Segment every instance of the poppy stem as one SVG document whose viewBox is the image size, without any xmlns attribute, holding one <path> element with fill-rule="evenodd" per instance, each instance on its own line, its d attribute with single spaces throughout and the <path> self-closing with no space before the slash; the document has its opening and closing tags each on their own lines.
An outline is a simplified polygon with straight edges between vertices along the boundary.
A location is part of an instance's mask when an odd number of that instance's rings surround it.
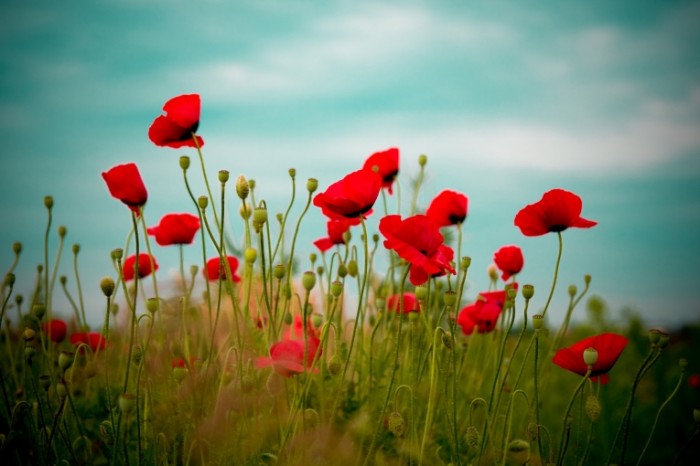
<svg viewBox="0 0 700 466">
<path fill-rule="evenodd" d="M 73 268 L 76 281 L 76 284 L 78 295 L 82 320 L 82 326 L 87 328 L 87 321 L 86 319 L 84 302 L 82 290 L 78 268 L 78 256 L 79 248 L 77 244 L 73 246 L 74 255 Z"/>
<path fill-rule="evenodd" d="M 568 419 L 571 410 L 577 396 L 589 378 L 592 371 L 592 366 L 589 365 L 586 373 L 577 386 L 573 394 L 565 411 L 562 422 L 562 430 L 560 438 L 557 466 L 562 465 L 566 453 L 566 449 L 570 432 L 570 427 Z"/>
<path fill-rule="evenodd" d="M 437 327 L 434 332 L 431 352 L 432 352 L 430 372 L 429 392 L 428 397 L 428 403 L 426 411 L 426 416 L 424 424 L 424 429 L 421 444 L 418 465 L 422 464 L 429 431 L 432 424 L 435 399 L 435 393 L 437 384 L 439 377 L 437 366 L 437 356 L 438 350 L 441 346 L 438 343 L 439 333 L 446 337 L 446 332 L 441 327 Z"/>
<path fill-rule="evenodd" d="M 563 242 L 561 232 L 557 232 L 558 242 L 558 251 L 553 278 L 552 286 L 542 313 L 541 313 L 544 318 L 551 302 L 556 286 L 563 247 Z"/>
</svg>

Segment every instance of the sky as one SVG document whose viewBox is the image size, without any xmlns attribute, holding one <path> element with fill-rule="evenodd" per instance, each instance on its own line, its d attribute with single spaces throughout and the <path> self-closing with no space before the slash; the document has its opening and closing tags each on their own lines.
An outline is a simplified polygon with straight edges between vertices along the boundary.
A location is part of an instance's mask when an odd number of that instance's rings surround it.
<svg viewBox="0 0 700 466">
<path fill-rule="evenodd" d="M 302 196 L 306 178 L 318 178 L 321 189 L 359 167 L 371 153 L 397 146 L 401 154 L 400 182 L 404 215 L 419 154 L 428 155 L 427 177 L 418 199 L 422 208 L 442 189 L 455 189 L 470 197 L 462 253 L 472 257 L 467 293 L 468 300 L 489 285 L 486 271 L 496 250 L 505 243 L 522 246 L 526 263 L 518 281 L 536 286 L 535 306 L 542 306 L 552 279 L 557 243 L 554 235 L 526 239 L 512 223 L 517 211 L 557 186 L 575 192 L 583 199 L 583 216 L 600 222 L 594 229 L 565 231 L 559 287 L 549 314 L 554 321 L 563 318 L 568 283 L 583 286 L 583 274 L 592 274 L 591 292 L 607 301 L 612 321 L 624 319 L 624 309 L 633 309 L 651 325 L 674 326 L 700 317 L 697 288 L 700 283 L 700 94 L 700 2 L 567 1 L 553 2 L 356 1 L 352 2 L 224 1 L 169 1 L 22 2 L 10 0 L 0 19 L 0 140 L 0 272 L 9 268 L 14 240 L 25 246 L 17 271 L 17 291 L 29 296 L 39 262 L 43 262 L 43 237 L 46 226 L 45 194 L 55 198 L 50 256 L 57 254 L 56 226 L 67 226 L 66 248 L 59 273 L 69 277 L 68 288 L 75 291 L 70 244 L 80 244 L 79 267 L 91 324 L 100 325 L 105 305 L 97 287 L 101 276 L 115 275 L 108 253 L 124 245 L 131 223 L 129 211 L 109 195 L 100 173 L 119 163 L 136 162 L 150 193 L 145 216 L 152 225 L 165 213 L 191 211 L 177 159 L 182 154 L 196 159 L 196 151 L 154 147 L 146 131 L 169 97 L 187 93 L 199 93 L 203 102 L 199 134 L 205 139 L 204 160 L 210 179 L 221 169 L 256 180 L 256 199 L 265 199 L 272 213 L 284 211 L 290 197 L 289 167 L 295 167 Z M 315 208 L 302 223 L 298 251 L 301 259 L 313 251 L 312 241 L 323 235 L 324 222 Z M 177 267 L 177 250 L 161 248 L 154 252 L 161 266 L 158 280 L 167 282 Z M 229 232 L 240 243 L 241 223 L 232 209 Z M 199 244 L 185 251 L 188 264 L 198 261 Z M 194 192 L 205 191 L 193 169 Z M 300 213 L 303 201 L 296 201 L 292 216 Z M 56 306 L 68 308 L 58 295 Z M 574 318 L 586 318 L 583 307 Z"/>
</svg>

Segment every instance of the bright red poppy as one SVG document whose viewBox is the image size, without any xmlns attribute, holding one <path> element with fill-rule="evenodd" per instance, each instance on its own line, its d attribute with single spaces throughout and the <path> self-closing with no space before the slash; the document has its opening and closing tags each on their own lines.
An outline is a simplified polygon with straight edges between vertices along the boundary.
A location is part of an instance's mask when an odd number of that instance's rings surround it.
<svg viewBox="0 0 700 466">
<path fill-rule="evenodd" d="M 420 304 L 414 293 L 408 292 L 404 292 L 402 299 L 399 294 L 395 294 L 388 297 L 386 301 L 386 306 L 389 311 L 397 312 L 402 312 L 403 314 L 407 314 L 411 312 L 420 312 Z"/>
<path fill-rule="evenodd" d="M 55 343 L 60 343 L 65 339 L 67 332 L 67 324 L 63 320 L 57 319 L 53 319 L 43 324 L 43 329 L 51 341 Z"/>
<path fill-rule="evenodd" d="M 145 277 L 156 271 L 159 267 L 154 257 L 146 253 L 140 253 L 138 260 L 138 274 L 139 278 Z M 127 281 L 133 280 L 135 275 L 136 256 L 135 254 L 126 258 L 123 265 L 123 272 L 124 280 Z"/>
<path fill-rule="evenodd" d="M 382 179 L 378 174 L 371 170 L 361 169 L 347 175 L 342 179 L 332 184 L 323 192 L 316 195 L 313 200 L 314 205 L 321 208 L 324 215 L 331 219 L 344 218 L 357 218 L 369 215 L 381 189 Z"/>
<path fill-rule="evenodd" d="M 227 277 L 225 264 L 221 261 L 220 257 L 215 257 L 208 260 L 203 271 L 204 278 L 210 281 L 225 280 Z M 241 279 L 236 273 L 239 263 L 238 259 L 233 256 L 226 256 L 233 278 L 233 282 L 238 283 Z"/>
<path fill-rule="evenodd" d="M 553 363 L 567 370 L 583 376 L 586 374 L 588 367 L 584 361 L 583 353 L 588 348 L 592 348 L 596 350 L 598 354 L 596 363 L 592 365 L 592 371 L 589 378 L 594 381 L 599 380 L 601 384 L 605 384 L 609 382 L 609 377 L 608 373 L 618 359 L 628 343 L 628 339 L 621 335 L 610 333 L 604 333 L 596 336 L 589 337 L 576 343 L 569 347 L 558 350 L 553 359 Z"/>
<path fill-rule="evenodd" d="M 77 332 L 72 334 L 69 340 L 71 345 L 78 346 L 76 345 L 84 344 L 88 345 L 92 350 L 94 352 L 105 348 L 107 343 L 106 339 L 98 332 Z"/>
<path fill-rule="evenodd" d="M 285 340 L 303 339 L 304 335 L 303 321 L 301 315 L 295 314 L 293 323 L 285 328 L 281 338 Z M 307 319 L 306 335 L 317 338 L 320 337 L 320 328 L 316 328 L 313 324 L 311 319 Z"/>
<path fill-rule="evenodd" d="M 148 194 L 136 164 L 134 163 L 128 163 L 113 167 L 106 172 L 102 172 L 102 176 L 106 183 L 111 195 L 125 204 L 133 211 L 138 214 L 141 207 L 147 202 Z"/>
<path fill-rule="evenodd" d="M 501 276 L 502 280 L 507 281 L 512 276 L 517 274 L 522 270 L 524 263 L 524 258 L 520 247 L 513 245 L 506 245 L 508 246 L 503 246 L 495 252 L 493 258 L 496 265 L 501 272 Z"/>
<path fill-rule="evenodd" d="M 437 195 L 431 202 L 426 211 L 425 215 L 427 216 L 440 227 L 454 225 L 463 223 L 467 216 L 468 206 L 468 199 L 466 195 L 452 190 L 444 190 Z"/>
<path fill-rule="evenodd" d="M 475 329 L 480 333 L 488 333 L 494 330 L 503 309 L 506 297 L 505 289 L 497 291 L 485 292 L 480 293 L 475 302 L 464 307 L 459 313 L 457 317 L 457 322 L 462 328 L 464 335 L 471 335 Z"/>
<path fill-rule="evenodd" d="M 392 186 L 399 172 L 399 148 L 390 148 L 390 149 L 372 154 L 364 163 L 363 168 L 366 169 L 373 170 L 373 167 L 377 167 L 377 172 L 382 179 L 382 188 L 387 188 L 389 195 L 393 194 Z"/>
<path fill-rule="evenodd" d="M 171 213 L 163 216 L 158 225 L 148 228 L 147 233 L 152 236 L 154 236 L 157 243 L 162 246 L 181 244 L 191 244 L 196 234 L 200 227 L 200 221 L 198 216 L 188 213 Z"/>
<path fill-rule="evenodd" d="M 322 253 L 330 249 L 335 245 L 340 244 L 345 244 L 345 240 L 344 236 L 351 226 L 357 223 L 350 219 L 341 218 L 337 219 L 332 219 L 327 222 L 327 227 L 328 237 L 317 239 L 313 243 Z"/>
<path fill-rule="evenodd" d="M 290 377 L 295 374 L 305 372 L 312 366 L 314 359 L 321 355 L 320 344 L 320 340 L 316 337 L 311 336 L 306 339 L 283 340 L 275 343 L 270 347 L 270 357 L 261 357 L 257 359 L 257 367 L 262 368 L 272 366 L 276 372 L 285 377 Z M 318 372 L 317 367 L 313 372 Z M 306 353 L 306 361 L 304 356 Z"/>
<path fill-rule="evenodd" d="M 540 201 L 526 206 L 517 213 L 514 222 L 524 236 L 540 236 L 550 232 L 561 232 L 571 227 L 582 228 L 589 228 L 597 225 L 597 221 L 592 221 L 581 217 L 582 205 L 581 198 L 574 193 L 561 189 L 555 189 L 545 192 Z"/>
<path fill-rule="evenodd" d="M 175 148 L 186 147 L 201 147 L 205 144 L 202 138 L 194 135 L 199 127 L 201 101 L 199 94 L 188 94 L 175 97 L 167 101 L 163 108 L 165 115 L 158 116 L 151 125 L 148 131 L 149 139 L 158 146 Z"/>
<path fill-rule="evenodd" d="M 385 237 L 384 246 L 388 249 L 393 249 L 402 258 L 411 264 L 409 279 L 412 284 L 417 286 L 426 282 L 430 277 L 439 276 L 449 272 L 454 274 L 455 270 L 451 264 L 454 254 L 452 249 L 443 244 L 443 237 L 437 225 L 424 215 L 415 215 L 402 220 L 400 215 L 387 215 L 379 221 L 379 230 Z"/>
</svg>

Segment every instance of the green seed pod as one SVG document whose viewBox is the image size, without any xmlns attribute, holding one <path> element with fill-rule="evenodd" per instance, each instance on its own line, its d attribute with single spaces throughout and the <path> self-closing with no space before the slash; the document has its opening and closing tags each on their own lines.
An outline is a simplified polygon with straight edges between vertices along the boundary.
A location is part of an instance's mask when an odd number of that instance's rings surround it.
<svg viewBox="0 0 700 466">
<path fill-rule="evenodd" d="M 46 312 L 46 307 L 43 303 L 38 303 L 33 306 L 32 311 L 33 315 L 39 320 L 41 320 L 45 314 Z"/>
<path fill-rule="evenodd" d="M 122 259 L 123 255 L 123 250 L 120 248 L 116 248 L 111 251 L 110 255 L 112 260 L 115 261 L 119 261 Z"/>
<path fill-rule="evenodd" d="M 460 263 L 460 268 L 462 271 L 466 271 L 470 266 L 471 262 L 471 257 L 467 256 L 465 256 L 461 258 Z"/>
<path fill-rule="evenodd" d="M 284 277 L 286 272 L 286 268 L 284 264 L 276 264 L 273 270 L 273 274 L 276 279 L 280 280 Z"/>
<path fill-rule="evenodd" d="M 47 209 L 51 210 L 54 204 L 54 200 L 52 196 L 48 195 L 44 197 L 44 204 Z"/>
<path fill-rule="evenodd" d="M 415 287 L 414 291 L 415 297 L 419 300 L 425 300 L 427 297 L 428 292 L 427 287 L 423 285 L 420 285 Z"/>
<path fill-rule="evenodd" d="M 190 159 L 188 156 L 184 155 L 179 157 L 179 164 L 182 170 L 185 171 L 189 168 L 190 164 Z"/>
<path fill-rule="evenodd" d="M 245 200 L 248 196 L 250 191 L 250 187 L 245 177 L 241 175 L 237 178 L 236 185 L 236 190 L 237 194 L 240 199 Z"/>
<path fill-rule="evenodd" d="M 357 277 L 358 273 L 358 265 L 356 261 L 354 260 L 350 260 L 347 265 L 348 274 L 353 278 Z"/>
<path fill-rule="evenodd" d="M 334 376 L 340 373 L 342 366 L 340 359 L 337 355 L 333 355 L 329 360 L 327 364 L 327 369 L 330 375 Z"/>
<path fill-rule="evenodd" d="M 347 268 L 345 264 L 341 263 L 342 264 L 339 264 L 337 272 L 339 277 L 341 278 L 345 278 L 347 276 L 348 272 Z"/>
<path fill-rule="evenodd" d="M 198 204 L 199 208 L 203 211 L 208 207 L 209 201 L 208 197 L 204 195 L 202 195 L 198 197 Z"/>
<path fill-rule="evenodd" d="M 47 392 L 51 385 L 51 377 L 48 375 L 44 374 L 39 376 L 39 385 Z"/>
<path fill-rule="evenodd" d="M 601 411 L 601 405 L 599 400 L 597 396 L 590 394 L 587 398 L 585 402 L 585 410 L 586 414 L 591 421 L 595 421 L 599 418 Z"/>
<path fill-rule="evenodd" d="M 152 297 L 147 299 L 146 304 L 146 308 L 149 313 L 154 314 L 159 310 L 160 303 L 159 302 L 158 298 Z"/>
<path fill-rule="evenodd" d="M 267 222 L 268 216 L 267 209 L 260 207 L 254 209 L 253 214 L 253 221 L 258 224 L 263 225 Z"/>
<path fill-rule="evenodd" d="M 587 274 L 584 277 L 584 281 L 586 285 L 589 285 L 591 281 L 591 275 Z"/>
<path fill-rule="evenodd" d="M 308 192 L 311 193 L 315 192 L 318 187 L 318 180 L 314 178 L 309 178 L 306 185 L 307 189 Z"/>
<path fill-rule="evenodd" d="M 220 182 L 222 185 L 226 183 L 229 179 L 229 171 L 225 170 L 220 170 L 218 173 L 218 178 Z"/>
<path fill-rule="evenodd" d="M 583 354 L 583 358 L 586 365 L 591 366 L 595 365 L 598 359 L 598 352 L 595 348 L 589 347 L 584 350 Z"/>
<path fill-rule="evenodd" d="M 75 356 L 73 352 L 65 351 L 61 351 L 58 357 L 58 365 L 64 372 L 73 364 Z"/>
<path fill-rule="evenodd" d="M 172 374 L 174 379 L 179 383 L 183 381 L 186 377 L 189 371 L 186 367 L 174 367 L 172 370 Z"/>
<path fill-rule="evenodd" d="M 245 262 L 250 265 L 254 264 L 257 258 L 257 250 L 253 248 L 246 248 L 244 255 Z"/>
<path fill-rule="evenodd" d="M 406 431 L 406 424 L 403 418 L 399 412 L 393 412 L 388 415 L 387 421 L 387 427 L 389 431 L 397 437 L 402 438 Z"/>
<path fill-rule="evenodd" d="M 572 285 L 574 284 L 570 285 L 569 284 L 568 291 L 569 296 L 573 298 L 576 294 L 577 293 L 577 289 L 576 285 Z"/>
<path fill-rule="evenodd" d="M 24 351 L 25 358 L 28 360 L 31 360 L 36 353 L 36 349 L 32 346 L 25 346 Z"/>
<path fill-rule="evenodd" d="M 507 459 L 510 463 L 520 465 L 525 465 L 529 461 L 530 455 L 530 445 L 527 441 L 520 439 L 516 439 L 511 441 L 508 446 Z"/>
<path fill-rule="evenodd" d="M 67 229 L 65 226 L 61 225 L 62 226 L 59 226 L 57 231 L 60 238 L 64 238 L 65 237 L 67 233 Z"/>
<path fill-rule="evenodd" d="M 296 169 L 294 168 L 289 168 L 288 172 L 290 177 L 293 179 L 295 178 L 296 174 Z"/>
<path fill-rule="evenodd" d="M 111 297 L 113 293 L 115 288 L 115 284 L 114 280 L 110 277 L 103 277 L 100 282 L 100 287 L 103 293 L 106 297 Z"/>
<path fill-rule="evenodd" d="M 21 253 L 23 246 L 21 242 L 14 242 L 12 246 L 12 249 L 15 255 L 19 255 Z"/>
<path fill-rule="evenodd" d="M 449 290 L 445 292 L 443 296 L 444 304 L 451 307 L 455 304 L 457 296 L 455 292 L 453 290 Z"/>
<path fill-rule="evenodd" d="M 428 160 L 427 155 L 423 154 L 420 154 L 418 158 L 418 163 L 420 167 L 424 167 L 427 163 Z"/>
<path fill-rule="evenodd" d="M 534 295 L 534 286 L 529 284 L 527 284 L 523 286 L 522 293 L 523 297 L 527 300 L 531 299 Z"/>
<path fill-rule="evenodd" d="M 7 273 L 4 278 L 4 286 L 13 286 L 15 282 L 16 278 L 14 273 Z"/>
<path fill-rule="evenodd" d="M 23 337 L 25 341 L 25 342 L 29 342 L 33 341 L 36 335 L 36 333 L 32 328 L 26 327 L 23 333 Z"/>
<path fill-rule="evenodd" d="M 305 271 L 302 277 L 302 284 L 305 290 L 307 291 L 311 291 L 315 285 L 316 281 L 316 276 L 314 272 L 312 271 Z"/>
<path fill-rule="evenodd" d="M 473 426 L 468 426 L 466 433 L 466 442 L 470 449 L 475 450 L 479 450 L 481 441 L 481 436 L 478 430 Z"/>
<path fill-rule="evenodd" d="M 323 317 L 319 314 L 313 314 L 312 317 L 312 323 L 313 327 L 318 328 L 320 328 L 323 324 Z"/>
<path fill-rule="evenodd" d="M 336 280 L 331 283 L 331 285 L 330 290 L 332 295 L 336 298 L 340 296 L 342 294 L 343 290 L 343 284 L 340 280 Z"/>
<path fill-rule="evenodd" d="M 533 315 L 532 320 L 533 328 L 537 331 L 542 329 L 543 327 L 543 316 L 540 314 L 535 314 L 537 315 Z"/>
<path fill-rule="evenodd" d="M 58 396 L 62 399 L 66 397 L 68 393 L 67 386 L 65 382 L 66 381 L 60 381 L 56 383 L 56 392 Z"/>
<path fill-rule="evenodd" d="M 80 251 L 81 248 L 79 244 L 73 244 L 72 247 L 72 252 L 77 255 Z"/>
</svg>

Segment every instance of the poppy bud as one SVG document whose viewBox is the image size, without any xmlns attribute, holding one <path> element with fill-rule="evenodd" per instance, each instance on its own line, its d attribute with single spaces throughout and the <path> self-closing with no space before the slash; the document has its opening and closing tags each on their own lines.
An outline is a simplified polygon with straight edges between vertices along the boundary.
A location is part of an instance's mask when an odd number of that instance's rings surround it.
<svg viewBox="0 0 700 466">
<path fill-rule="evenodd" d="M 284 219 L 283 215 L 281 213 L 277 213 L 276 216 L 276 220 L 277 218 L 278 223 L 282 224 Z"/>
<path fill-rule="evenodd" d="M 513 300 L 517 295 L 517 289 L 508 285 L 506 288 L 506 294 L 508 298 L 508 299 Z"/>
<path fill-rule="evenodd" d="M 534 295 L 534 286 L 529 284 L 527 284 L 523 286 L 522 293 L 523 297 L 527 300 L 531 299 Z"/>
<path fill-rule="evenodd" d="M 225 170 L 220 170 L 218 173 L 218 178 L 222 185 L 226 183 L 229 179 L 229 171 Z"/>
<path fill-rule="evenodd" d="M 382 311 L 385 309 L 386 305 L 386 300 L 382 298 L 377 298 L 375 301 L 375 305 L 378 310 L 378 311 Z"/>
<path fill-rule="evenodd" d="M 293 321 L 293 319 L 292 315 L 288 312 L 284 314 L 284 323 L 287 325 L 291 325 Z"/>
<path fill-rule="evenodd" d="M 460 263 L 460 268 L 462 271 L 466 271 L 469 267 L 471 263 L 471 257 L 467 256 L 465 256 L 461 258 Z"/>
<path fill-rule="evenodd" d="M 591 276 L 590 274 L 586 274 L 584 277 L 584 281 L 586 285 L 589 285 L 591 281 Z"/>
<path fill-rule="evenodd" d="M 237 178 L 236 185 L 236 190 L 237 194 L 240 199 L 245 200 L 248 196 L 250 191 L 250 187 L 245 177 L 241 175 Z"/>
<path fill-rule="evenodd" d="M 72 247 L 72 252 L 77 255 L 80 251 L 80 245 L 78 244 L 73 244 Z"/>
<path fill-rule="evenodd" d="M 4 286 L 13 286 L 15 282 L 16 278 L 14 273 L 7 273 L 4 278 L 4 283 L 3 281 Z"/>
<path fill-rule="evenodd" d="M 311 193 L 315 192 L 318 187 L 318 180 L 314 178 L 309 178 L 306 185 L 308 192 Z"/>
<path fill-rule="evenodd" d="M 259 207 L 254 209 L 253 214 L 253 221 L 261 225 L 265 224 L 268 217 L 267 212 L 268 211 L 264 208 Z"/>
<path fill-rule="evenodd" d="M 348 272 L 347 268 L 345 264 L 341 263 L 342 264 L 339 264 L 337 272 L 339 277 L 341 278 L 345 278 L 347 276 Z"/>
<path fill-rule="evenodd" d="M 302 280 L 302 284 L 305 290 L 307 291 L 311 291 L 315 285 L 316 281 L 316 276 L 313 271 L 308 271 L 303 273 Z"/>
<path fill-rule="evenodd" d="M 356 261 L 354 260 L 350 260 L 347 265 L 348 274 L 353 278 L 357 276 L 358 274 L 358 265 Z"/>
<path fill-rule="evenodd" d="M 73 363 L 74 359 L 74 352 L 62 351 L 58 357 L 58 364 L 60 368 L 64 371 L 68 369 Z"/>
<path fill-rule="evenodd" d="M 343 283 L 340 281 L 336 280 L 331 283 L 331 285 L 330 290 L 332 295 L 337 298 L 343 291 Z"/>
<path fill-rule="evenodd" d="M 22 243 L 20 242 L 14 242 L 12 246 L 13 252 L 17 255 L 19 255 L 21 253 L 22 249 Z"/>
<path fill-rule="evenodd" d="M 51 210 L 54 204 L 54 200 L 52 196 L 47 195 L 47 196 L 44 197 L 44 204 L 47 209 Z"/>
<path fill-rule="evenodd" d="M 188 156 L 184 155 L 179 157 L 179 164 L 182 170 L 185 171 L 189 168 L 190 164 L 190 159 Z"/>
<path fill-rule="evenodd" d="M 318 328 L 322 326 L 323 324 L 323 317 L 319 314 L 314 314 L 312 317 L 312 323 L 315 328 Z"/>
<path fill-rule="evenodd" d="M 247 203 L 243 203 L 240 208 L 239 211 L 240 214 L 243 219 L 249 219 L 252 213 L 252 211 L 250 207 Z"/>
<path fill-rule="evenodd" d="M 466 439 L 468 447 L 473 450 L 477 450 L 480 446 L 481 442 L 481 437 L 479 432 L 475 426 L 468 426 L 466 433 Z"/>
<path fill-rule="evenodd" d="M 490 280 L 494 282 L 498 280 L 498 271 L 496 266 L 492 264 L 490 265 L 489 265 L 487 269 Z"/>
<path fill-rule="evenodd" d="M 67 233 L 67 228 L 64 226 L 62 225 L 58 227 L 58 234 L 60 238 L 64 238 Z"/>
<path fill-rule="evenodd" d="M 527 463 L 530 457 L 530 445 L 527 441 L 520 439 L 512 440 L 508 446 L 507 458 L 509 462 L 514 464 L 523 465 Z"/>
<path fill-rule="evenodd" d="M 100 287 L 103 293 L 106 297 L 110 297 L 113 293 L 115 288 L 115 284 L 114 280 L 110 277 L 104 277 L 100 282 Z"/>
<path fill-rule="evenodd" d="M 340 359 L 337 355 L 333 355 L 329 360 L 327 365 L 327 369 L 330 374 L 334 376 L 341 372 L 340 371 L 342 366 Z"/>
<path fill-rule="evenodd" d="M 38 303 L 34 305 L 32 309 L 32 313 L 36 316 L 38 320 L 42 319 L 46 311 L 46 307 L 44 304 Z"/>
<path fill-rule="evenodd" d="M 68 393 L 67 388 L 65 381 L 59 381 L 56 385 L 56 392 L 58 396 L 62 399 L 66 397 Z"/>
<path fill-rule="evenodd" d="M 393 412 L 388 415 L 387 421 L 387 427 L 389 431 L 397 437 L 401 437 L 405 434 L 406 428 L 406 424 L 403 418 L 399 412 Z"/>
<path fill-rule="evenodd" d="M 419 166 L 424 167 L 427 163 L 427 155 L 423 154 L 421 154 L 420 156 L 419 154 L 418 160 Z"/>
<path fill-rule="evenodd" d="M 583 359 L 585 363 L 587 366 L 591 366 L 595 365 L 598 359 L 598 352 L 595 348 L 589 347 L 590 348 L 586 348 L 583 352 Z"/>
<path fill-rule="evenodd" d="M 276 264 L 273 270 L 273 276 L 279 280 L 280 280 L 284 277 L 286 272 L 286 268 L 284 264 Z"/>
<path fill-rule="evenodd" d="M 249 179 L 248 182 L 250 190 L 253 191 L 255 189 L 256 185 L 256 181 L 253 179 Z"/>
<path fill-rule="evenodd" d="M 456 301 L 456 294 L 453 290 L 448 290 L 443 294 L 444 304 L 447 306 L 454 306 L 454 305 Z"/>
<path fill-rule="evenodd" d="M 454 346 L 453 343 L 453 335 L 450 333 L 442 333 L 441 337 L 443 345 L 448 349 L 452 350 Z"/>
<path fill-rule="evenodd" d="M 25 328 L 23 335 L 25 342 L 29 342 L 35 339 L 36 333 L 32 328 Z"/>
<path fill-rule="evenodd" d="M 16 302 L 17 306 L 21 306 L 21 303 L 22 305 L 24 299 L 22 294 L 17 294 L 15 297 L 15 304 Z"/>
<path fill-rule="evenodd" d="M 126 414 L 130 413 L 133 409 L 135 405 L 136 398 L 133 394 L 124 393 L 119 396 L 118 404 L 120 411 Z"/>
<path fill-rule="evenodd" d="M 244 258 L 246 263 L 251 265 L 254 264 L 257 258 L 257 250 L 253 248 L 246 248 L 245 252 L 244 253 Z"/>
<path fill-rule="evenodd" d="M 201 195 L 203 196 L 199 196 L 198 201 L 198 205 L 203 212 L 208 206 L 209 200 L 207 196 Z"/>
<path fill-rule="evenodd" d="M 574 297 L 575 296 L 577 292 L 577 288 L 576 286 L 572 284 L 573 285 L 569 285 L 568 289 L 568 293 L 570 297 Z"/>
<path fill-rule="evenodd" d="M 323 266 L 318 266 L 316 269 L 316 271 L 317 275 L 322 276 L 325 270 Z"/>
<path fill-rule="evenodd" d="M 65 275 L 61 275 L 59 278 L 59 283 L 60 281 L 61 285 L 65 286 L 67 282 L 67 277 Z"/>
<path fill-rule="evenodd" d="M 296 170 L 295 168 L 291 168 L 288 170 L 289 176 L 293 179 L 294 179 L 296 175 Z"/>
<path fill-rule="evenodd" d="M 658 344 L 661 335 L 661 331 L 657 329 L 650 329 L 649 332 L 648 336 L 651 344 L 654 345 Z"/>
<path fill-rule="evenodd" d="M 179 383 L 183 381 L 187 375 L 189 370 L 185 367 L 181 367 L 177 366 L 172 368 L 172 372 L 173 378 Z"/>
<path fill-rule="evenodd" d="M 199 271 L 199 267 L 196 265 L 191 265 L 190 268 L 190 274 L 193 276 L 197 275 L 198 271 Z"/>
<path fill-rule="evenodd" d="M 599 399 L 594 395 L 592 394 L 587 397 L 585 404 L 585 411 L 587 415 L 591 421 L 595 421 L 599 418 L 601 411 L 601 405 Z"/>
<path fill-rule="evenodd" d="M 317 258 L 317 254 L 312 252 L 309 256 L 309 259 L 312 265 L 316 262 Z"/>
<path fill-rule="evenodd" d="M 159 304 L 160 304 L 158 299 L 154 297 L 150 298 L 148 298 L 146 302 L 146 307 L 147 311 L 151 314 L 155 314 L 158 310 L 159 308 Z"/>
<path fill-rule="evenodd" d="M 118 261 L 122 259 L 123 255 L 123 250 L 120 248 L 114 248 L 116 249 L 112 250 L 110 255 L 111 255 L 112 260 Z"/>
</svg>

